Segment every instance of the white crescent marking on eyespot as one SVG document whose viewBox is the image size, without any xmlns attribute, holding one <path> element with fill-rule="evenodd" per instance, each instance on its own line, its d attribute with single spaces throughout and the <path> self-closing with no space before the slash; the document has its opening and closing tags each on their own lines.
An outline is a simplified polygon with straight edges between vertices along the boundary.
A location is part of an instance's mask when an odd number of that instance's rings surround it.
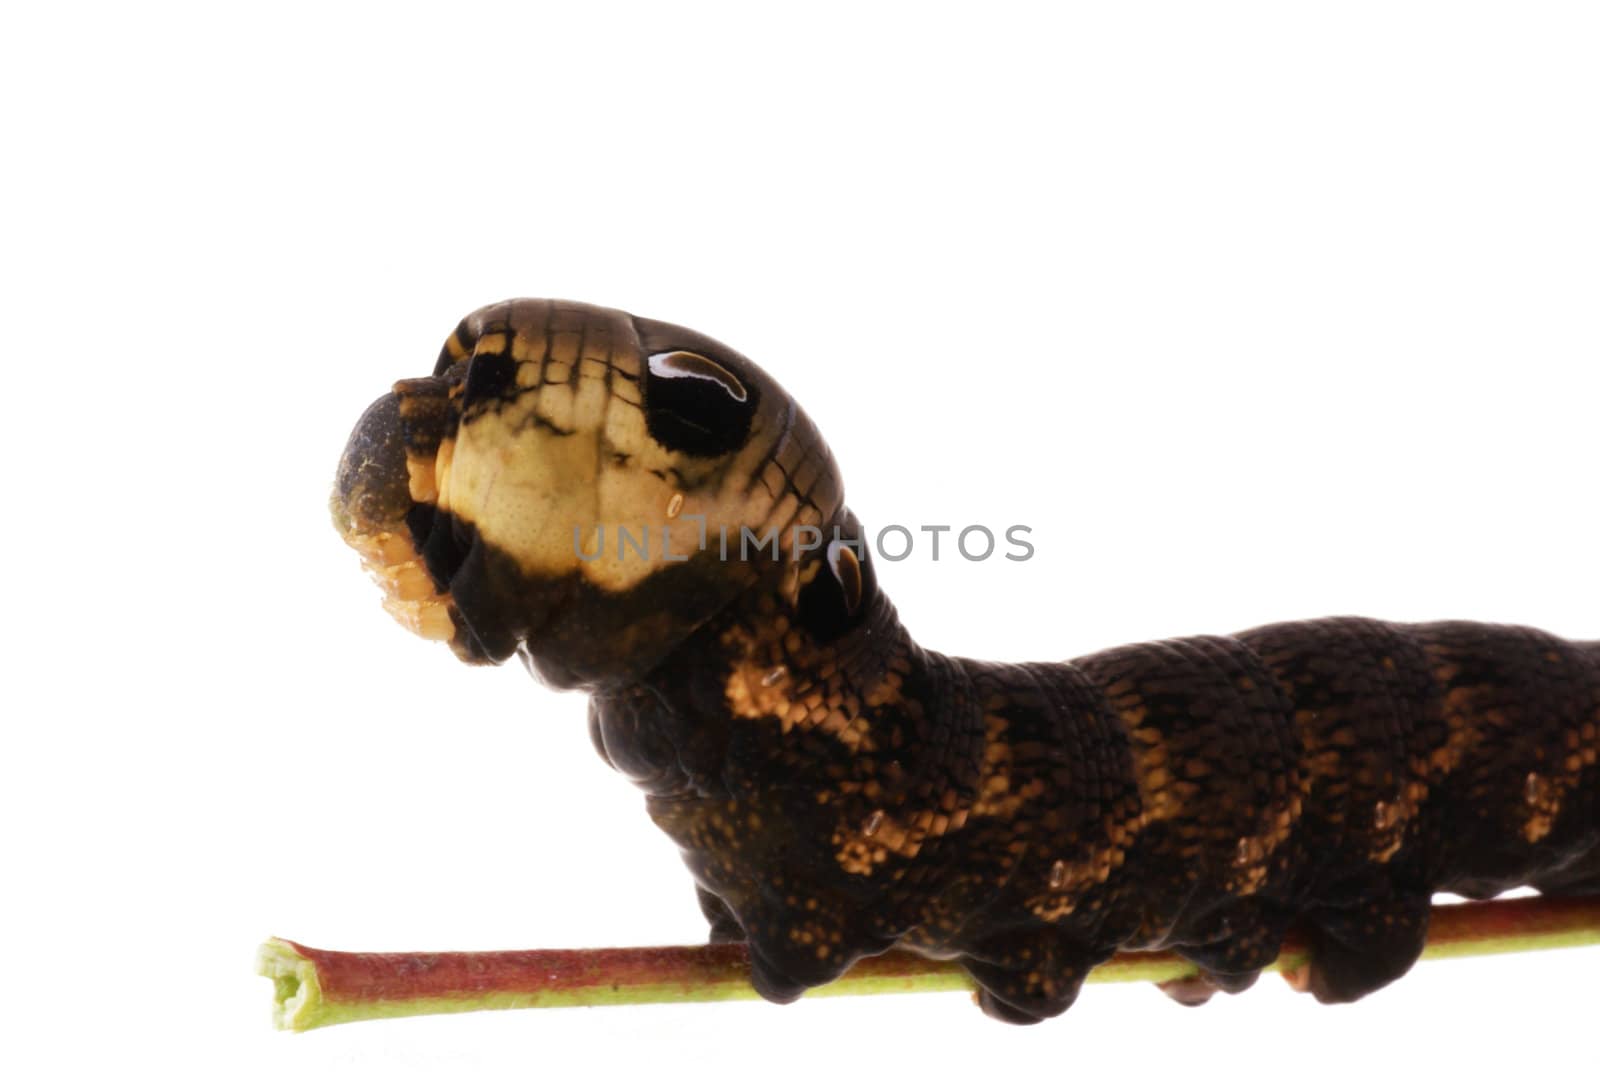
<svg viewBox="0 0 1600 1076">
<path fill-rule="evenodd" d="M 836 539 L 829 543 L 826 552 L 827 561 L 834 577 L 839 583 L 844 594 L 847 613 L 854 614 L 860 603 L 862 597 L 863 581 L 859 560 L 850 546 Z"/>
<path fill-rule="evenodd" d="M 658 377 L 669 378 L 693 378 L 714 383 L 723 389 L 735 400 L 742 403 L 748 399 L 747 390 L 735 375 L 720 364 L 695 352 L 678 350 L 653 354 L 647 360 L 649 371 Z"/>
</svg>

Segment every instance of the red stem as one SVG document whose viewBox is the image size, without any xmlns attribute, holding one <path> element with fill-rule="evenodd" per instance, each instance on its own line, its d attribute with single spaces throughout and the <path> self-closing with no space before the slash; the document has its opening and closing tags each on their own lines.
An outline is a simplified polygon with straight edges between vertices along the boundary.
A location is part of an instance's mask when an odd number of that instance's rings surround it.
<svg viewBox="0 0 1600 1076">
<path fill-rule="evenodd" d="M 633 948 L 419 953 L 357 953 L 317 949 L 276 939 L 263 948 L 262 972 L 279 982 L 280 1025 L 301 1029 L 357 1019 L 470 1009 L 688 1000 L 715 1000 L 750 996 L 748 955 L 743 944 Z M 1600 898 L 1527 898 L 1436 906 L 1426 956 L 1451 956 L 1565 945 L 1600 944 Z M 895 950 L 859 961 L 839 982 L 818 992 L 845 994 L 971 988 L 956 966 Z M 1121 953 L 1092 977 L 1100 981 L 1163 980 L 1182 977 L 1194 970 L 1168 952 Z M 1304 963 L 1304 944 L 1291 937 L 1276 967 L 1287 972 Z"/>
</svg>

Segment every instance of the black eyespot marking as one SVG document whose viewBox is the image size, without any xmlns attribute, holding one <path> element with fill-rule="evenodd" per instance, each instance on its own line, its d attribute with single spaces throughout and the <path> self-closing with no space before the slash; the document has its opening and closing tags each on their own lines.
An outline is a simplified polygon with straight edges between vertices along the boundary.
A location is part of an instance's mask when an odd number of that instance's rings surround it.
<svg viewBox="0 0 1600 1076">
<path fill-rule="evenodd" d="M 468 365 L 464 396 L 465 404 L 469 405 L 484 400 L 507 399 L 516 396 L 516 382 L 517 362 L 508 353 L 474 355 Z"/>
<path fill-rule="evenodd" d="M 866 600 L 875 588 L 875 575 L 869 559 L 855 552 L 859 544 L 836 539 L 827 544 L 825 565 L 801 591 L 798 598 L 797 619 L 818 642 L 828 642 L 842 635 L 860 621 Z"/>
<path fill-rule="evenodd" d="M 647 429 L 658 443 L 671 450 L 697 456 L 719 456 L 741 447 L 749 433 L 756 405 L 756 393 L 725 366 L 697 352 L 674 350 L 648 356 L 645 395 Z"/>
</svg>

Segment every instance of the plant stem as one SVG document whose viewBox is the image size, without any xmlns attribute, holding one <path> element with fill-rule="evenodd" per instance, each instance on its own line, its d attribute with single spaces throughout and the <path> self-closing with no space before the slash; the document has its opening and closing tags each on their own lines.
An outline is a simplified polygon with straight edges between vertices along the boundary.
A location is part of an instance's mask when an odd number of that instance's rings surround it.
<svg viewBox="0 0 1600 1076">
<path fill-rule="evenodd" d="M 357 953 L 319 950 L 274 937 L 260 948 L 257 972 L 275 981 L 275 1026 L 296 1032 L 356 1020 L 499 1009 L 755 999 L 743 944 L 638 948 L 425 953 Z M 1435 907 L 1424 960 L 1600 944 L 1600 898 L 1522 898 Z M 810 997 L 971 990 L 974 984 L 958 966 L 894 951 L 860 961 L 838 981 L 810 991 Z M 1090 982 L 1168 981 L 1195 974 L 1195 967 L 1167 952 L 1122 953 L 1090 974 Z M 1304 946 L 1291 938 L 1272 970 L 1292 973 L 1306 963 Z"/>
</svg>

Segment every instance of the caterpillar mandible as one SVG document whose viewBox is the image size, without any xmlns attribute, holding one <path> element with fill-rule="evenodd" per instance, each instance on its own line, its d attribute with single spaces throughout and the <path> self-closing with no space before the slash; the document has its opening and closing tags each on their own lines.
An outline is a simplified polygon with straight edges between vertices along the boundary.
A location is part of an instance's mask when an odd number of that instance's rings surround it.
<svg viewBox="0 0 1600 1076">
<path fill-rule="evenodd" d="M 1122 647 L 1066 663 L 1009 665 L 949 657 L 917 646 L 878 586 L 873 560 L 826 444 L 806 415 L 769 375 L 734 350 L 688 329 L 580 303 L 516 299 L 471 313 L 447 339 L 432 375 L 399 382 L 359 419 L 339 466 L 331 507 L 337 527 L 382 584 L 396 619 L 474 664 L 520 658 L 547 685 L 589 692 L 591 733 L 600 756 L 644 790 L 651 819 L 681 847 L 715 940 L 747 940 L 756 990 L 779 1003 L 837 977 L 858 958 L 897 946 L 959 961 L 977 981 L 985 1013 L 1027 1023 L 1063 1013 L 1091 968 L 1125 948 L 1174 949 L 1202 971 L 1166 989 L 1188 1004 L 1250 986 L 1292 927 L 1307 937 L 1311 958 L 1301 984 L 1324 1003 L 1355 1000 L 1404 974 L 1421 951 L 1435 892 L 1483 898 L 1520 885 L 1567 895 L 1600 894 L 1600 643 L 1566 641 L 1532 629 L 1461 622 L 1405 625 L 1344 617 Z"/>
</svg>

